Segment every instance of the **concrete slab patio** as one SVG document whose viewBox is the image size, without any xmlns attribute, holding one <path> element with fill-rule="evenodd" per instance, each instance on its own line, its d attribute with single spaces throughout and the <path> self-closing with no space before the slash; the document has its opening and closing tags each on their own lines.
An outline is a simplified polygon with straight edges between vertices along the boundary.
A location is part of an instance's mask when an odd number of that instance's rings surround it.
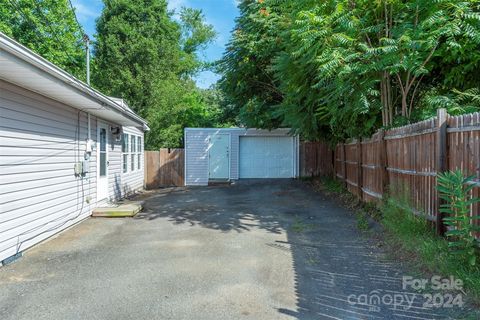
<svg viewBox="0 0 480 320">
<path fill-rule="evenodd" d="M 144 211 L 134 218 L 118 219 L 90 219 L 27 252 L 21 260 L 0 269 L 0 319 L 432 319 L 453 318 L 464 312 L 458 309 L 424 309 L 422 296 L 401 289 L 401 278 L 409 274 L 396 264 L 387 260 L 381 250 L 356 230 L 355 218 L 322 195 L 312 191 L 308 185 L 300 181 L 280 181 L 246 181 L 235 185 L 166 190 L 150 193 L 145 200 Z M 382 296 L 406 295 L 415 301 L 410 307 L 406 301 L 400 304 L 364 305 L 356 303 L 355 297 L 373 293 Z"/>
</svg>

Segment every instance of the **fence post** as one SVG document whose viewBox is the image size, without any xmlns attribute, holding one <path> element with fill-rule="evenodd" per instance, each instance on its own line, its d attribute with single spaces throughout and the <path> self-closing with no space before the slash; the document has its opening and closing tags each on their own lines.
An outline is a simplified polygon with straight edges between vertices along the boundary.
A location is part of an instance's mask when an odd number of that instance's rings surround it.
<svg viewBox="0 0 480 320">
<path fill-rule="evenodd" d="M 387 150 L 385 136 L 385 130 L 381 128 L 379 135 L 379 143 L 380 161 L 380 165 L 382 180 L 382 196 L 383 198 L 387 190 L 389 184 L 388 173 L 387 166 L 388 168 Z"/>
<path fill-rule="evenodd" d="M 342 162 L 343 178 L 345 187 L 348 187 L 347 178 L 347 170 L 346 165 L 347 167 L 346 150 L 345 143 L 342 143 Z"/>
<path fill-rule="evenodd" d="M 144 156 L 144 189 L 149 189 L 147 188 L 148 178 L 148 160 L 147 151 L 144 150 L 143 152 Z M 123 167 L 123 154 L 122 156 L 122 165 Z M 122 167 L 122 172 L 123 172 L 123 168 Z"/>
<path fill-rule="evenodd" d="M 305 146 L 306 142 L 305 141 L 301 141 L 299 145 L 299 163 L 300 163 L 299 167 L 300 167 L 299 171 L 299 176 L 302 177 L 306 176 L 305 173 L 306 169 L 305 160 Z"/>
<path fill-rule="evenodd" d="M 358 137 L 357 144 L 357 187 L 359 192 L 359 196 L 362 201 L 363 199 L 363 192 L 362 188 L 363 184 L 363 176 L 362 157 L 362 139 Z"/>
<path fill-rule="evenodd" d="M 437 118 L 436 147 L 437 152 L 436 157 L 436 169 L 437 175 L 447 170 L 447 117 L 448 115 L 446 109 L 442 108 L 437 110 Z M 440 207 L 442 203 L 438 189 L 436 192 L 437 212 L 436 219 L 436 231 L 438 235 L 443 235 L 444 233 L 443 215 L 440 212 Z M 438 185 L 438 178 L 437 180 L 436 180 Z"/>
<path fill-rule="evenodd" d="M 336 178 L 336 145 L 332 151 L 329 146 L 328 149 L 329 150 L 331 150 L 331 167 L 330 169 L 333 174 L 334 178 Z"/>
</svg>

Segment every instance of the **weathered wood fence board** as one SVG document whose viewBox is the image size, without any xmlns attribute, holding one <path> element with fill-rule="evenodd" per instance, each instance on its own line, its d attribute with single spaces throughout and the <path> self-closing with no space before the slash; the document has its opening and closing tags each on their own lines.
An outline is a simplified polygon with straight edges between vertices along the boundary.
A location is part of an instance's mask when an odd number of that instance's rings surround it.
<svg viewBox="0 0 480 320">
<path fill-rule="evenodd" d="M 388 182 L 386 181 L 387 177 L 384 169 L 386 166 L 386 156 L 384 142 L 384 132 L 380 131 L 372 136 L 370 139 L 363 139 L 361 143 L 362 152 L 361 165 L 362 176 L 361 193 L 363 200 L 368 201 L 377 201 L 382 199 L 385 186 Z"/>
<path fill-rule="evenodd" d="M 425 214 L 428 220 L 435 221 L 438 210 L 438 200 L 435 187 L 437 168 L 436 160 L 439 155 L 436 154 L 436 146 L 437 138 L 436 133 L 437 127 L 435 119 L 420 122 L 415 124 L 386 131 L 384 136 L 387 158 L 388 185 L 391 192 L 401 195 L 407 196 L 414 212 Z"/>
<path fill-rule="evenodd" d="M 334 170 L 332 161 L 333 157 L 333 150 L 324 142 L 311 142 L 305 141 L 300 143 L 300 176 L 303 177 L 331 176 L 333 174 Z"/>
<path fill-rule="evenodd" d="M 439 171 L 462 169 L 466 175 L 476 175 L 477 179 L 475 183 L 477 187 L 473 191 L 473 196 L 480 197 L 480 113 L 471 114 L 454 117 L 449 117 L 444 110 L 440 110 L 435 118 L 410 125 L 385 131 L 379 131 L 370 138 L 343 144 L 338 144 L 335 149 L 333 165 L 334 171 L 333 175 L 344 182 L 349 191 L 366 201 L 378 201 L 389 189 L 392 193 L 405 195 L 410 202 L 413 211 L 424 216 L 441 227 L 441 216 L 438 215 L 440 202 L 436 188 L 436 176 Z M 472 215 L 480 215 L 480 205 L 476 204 L 472 209 Z"/>
<path fill-rule="evenodd" d="M 184 149 L 161 149 L 158 151 L 145 151 L 145 185 L 147 189 L 152 189 L 161 187 L 176 186 L 184 186 Z"/>
<path fill-rule="evenodd" d="M 447 165 L 449 170 L 461 169 L 465 175 L 476 175 L 477 179 L 474 183 L 478 186 L 472 190 L 474 197 L 480 197 L 480 112 L 463 116 L 449 117 L 447 120 Z M 480 215 L 480 204 L 472 205 L 472 215 Z M 476 224 L 480 226 L 480 220 L 475 220 Z"/>
<path fill-rule="evenodd" d="M 360 150 L 359 143 L 355 140 L 352 142 L 344 145 L 345 151 L 345 164 L 346 178 L 345 180 L 347 188 L 350 192 L 360 197 L 362 196 L 360 188 L 361 188 L 361 184 L 359 178 L 359 174 L 358 176 L 359 171 L 360 159 L 359 161 Z"/>
</svg>

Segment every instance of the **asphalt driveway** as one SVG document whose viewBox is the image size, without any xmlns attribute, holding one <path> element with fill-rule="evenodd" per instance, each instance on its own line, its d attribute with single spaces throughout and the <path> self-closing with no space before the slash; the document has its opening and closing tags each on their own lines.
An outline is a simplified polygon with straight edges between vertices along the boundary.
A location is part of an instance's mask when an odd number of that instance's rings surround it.
<svg viewBox="0 0 480 320">
<path fill-rule="evenodd" d="M 457 309 L 430 309 L 423 306 L 424 301 L 420 295 L 402 289 L 402 277 L 407 275 L 400 266 L 386 260 L 380 249 L 356 230 L 356 222 L 354 216 L 321 195 L 312 191 L 308 185 L 300 181 L 245 181 L 233 186 L 224 186 L 167 190 L 150 193 L 143 213 L 132 219 L 90 219 L 27 252 L 21 260 L 0 269 L 0 319 L 413 319 L 447 319 L 448 313 L 459 314 Z M 370 299 L 366 304 L 357 299 L 363 295 L 395 298 L 395 303 L 386 300 L 379 304 Z"/>
</svg>

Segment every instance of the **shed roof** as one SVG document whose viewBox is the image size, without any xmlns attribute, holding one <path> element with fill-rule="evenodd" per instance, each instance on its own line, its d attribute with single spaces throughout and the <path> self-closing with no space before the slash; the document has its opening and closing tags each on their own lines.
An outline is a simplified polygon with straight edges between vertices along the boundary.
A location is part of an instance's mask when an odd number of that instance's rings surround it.
<svg viewBox="0 0 480 320">
<path fill-rule="evenodd" d="M 218 128 L 194 128 L 188 127 L 184 128 L 185 132 L 192 131 L 198 131 L 211 132 L 220 133 L 225 132 L 240 131 L 244 135 L 290 135 L 295 136 L 291 128 L 278 128 L 269 130 L 267 129 L 248 128 L 242 127 Z"/>
<path fill-rule="evenodd" d="M 0 79 L 4 80 L 58 101 L 75 108 L 121 125 L 138 127 L 144 130 L 149 130 L 146 120 L 143 119 L 132 111 L 129 107 L 115 99 L 107 96 L 96 90 L 47 60 L 0 32 Z"/>
</svg>

